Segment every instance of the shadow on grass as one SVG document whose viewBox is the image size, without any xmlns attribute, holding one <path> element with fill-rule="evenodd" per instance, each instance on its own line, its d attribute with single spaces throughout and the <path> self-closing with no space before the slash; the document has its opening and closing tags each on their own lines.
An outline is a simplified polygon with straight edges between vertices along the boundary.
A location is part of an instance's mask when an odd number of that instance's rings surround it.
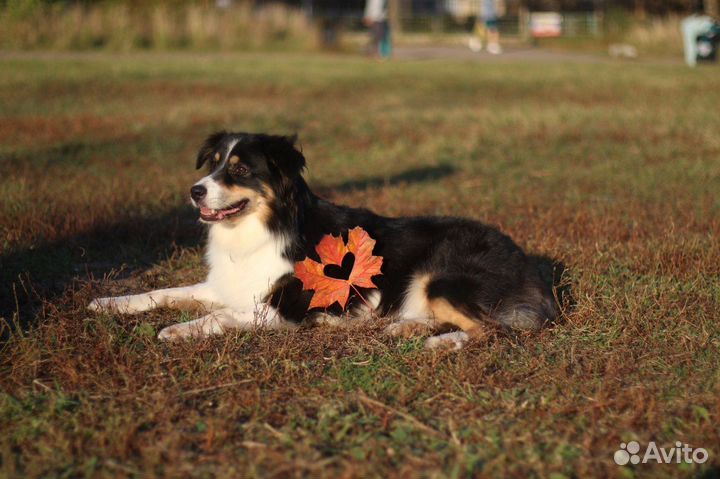
<svg viewBox="0 0 720 479">
<path fill-rule="evenodd" d="M 443 164 L 435 166 L 427 166 L 410 169 L 403 172 L 388 176 L 383 176 L 379 175 L 357 180 L 352 180 L 333 185 L 311 185 L 314 191 L 323 196 L 331 196 L 338 193 L 350 193 L 356 191 L 400 185 L 405 184 L 428 183 L 450 176 L 455 173 L 456 169 L 452 165 Z"/>
<path fill-rule="evenodd" d="M 197 222 L 197 214 L 190 206 L 181 206 L 150 217 L 129 217 L 99 226 L 89 231 L 62 240 L 7 252 L 0 255 L 0 317 L 11 323 L 16 314 L 19 327 L 27 328 L 37 316 L 43 303 L 51 302 L 75 281 L 90 278 L 101 278 L 106 274 L 123 268 L 124 276 L 145 268 L 168 257 L 176 248 L 202 245 L 204 228 Z M 447 165 L 442 166 L 416 168 L 391 176 L 379 176 L 332 185 L 322 185 L 313 187 L 320 194 L 343 192 L 411 183 L 431 182 L 454 173 L 454 169 Z M 1 340 L 7 339 L 8 329 L 3 328 Z M 78 147 L 70 144 L 71 153 Z"/>
<path fill-rule="evenodd" d="M 178 247 L 188 247 L 200 244 L 203 230 L 193 209 L 188 206 L 182 206 L 157 215 L 146 217 L 130 217 L 96 227 L 91 230 L 59 241 L 36 245 L 29 248 L 15 250 L 0 255 L 0 316 L 10 322 L 17 313 L 15 321 L 22 328 L 28 327 L 39 312 L 44 301 L 51 302 L 77 279 L 99 278 L 108 273 L 124 268 L 124 275 L 147 267 L 167 257 Z M 6 327 L 0 339 L 6 339 L 8 332 Z"/>
</svg>

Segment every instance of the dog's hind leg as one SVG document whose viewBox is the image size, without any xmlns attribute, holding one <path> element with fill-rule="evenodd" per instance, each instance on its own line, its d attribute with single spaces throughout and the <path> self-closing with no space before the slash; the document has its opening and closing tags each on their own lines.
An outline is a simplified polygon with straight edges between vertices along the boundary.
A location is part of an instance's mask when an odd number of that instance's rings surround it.
<svg viewBox="0 0 720 479">
<path fill-rule="evenodd" d="M 464 331 L 469 331 L 481 326 L 493 326 L 508 330 L 522 330 L 537 331 L 548 321 L 555 318 L 556 313 L 552 306 L 552 300 L 544 295 L 540 289 L 522 277 L 517 279 L 521 284 L 512 286 L 504 285 L 500 288 L 497 283 L 508 280 L 504 278 L 495 279 L 478 275 L 453 274 L 434 277 L 428 284 L 427 289 L 428 302 L 435 317 L 456 326 Z"/>
<path fill-rule="evenodd" d="M 189 337 L 200 337 L 224 333 L 228 329 L 252 330 L 257 328 L 274 329 L 292 328 L 296 324 L 284 320 L 273 306 L 260 304 L 258 309 L 251 307 L 243 311 L 239 311 L 228 308 L 223 308 L 215 311 L 198 319 L 184 323 L 179 323 L 165 328 L 160 331 L 158 338 L 162 340 L 171 340 Z"/>
<path fill-rule="evenodd" d="M 460 349 L 470 338 L 483 336 L 492 328 L 507 329 L 538 330 L 547 318 L 552 318 L 552 313 L 547 311 L 541 292 L 535 288 L 519 287 L 508 283 L 507 278 L 476 274 L 458 274 L 440 273 L 419 275 L 410 283 L 401 312 L 406 320 L 389 326 L 389 332 L 404 332 L 413 329 L 410 323 L 414 321 L 431 327 L 436 330 L 448 327 L 459 329 L 460 331 L 433 336 L 425 342 L 428 348 L 445 347 Z M 430 318 L 419 321 L 414 318 Z"/>
<path fill-rule="evenodd" d="M 434 332 L 445 326 L 449 326 L 461 329 L 464 333 L 460 334 L 449 333 L 437 335 L 428 339 L 425 346 L 432 348 L 443 346 L 447 342 L 456 349 L 461 348 L 481 323 L 462 313 L 446 301 L 442 294 L 429 295 L 430 288 L 436 280 L 429 274 L 421 274 L 411 280 L 398 315 L 399 320 L 392 323 L 385 329 L 385 333 L 393 336 L 409 338 Z"/>
<path fill-rule="evenodd" d="M 429 337 L 425 342 L 425 348 L 430 349 L 450 349 L 457 350 L 462 349 L 471 337 L 465 331 L 455 331 L 453 332 L 445 333 Z"/>
<path fill-rule="evenodd" d="M 443 297 L 428 298 L 428 306 L 431 311 L 436 323 L 441 326 L 449 326 L 461 329 L 460 330 L 441 334 L 433 336 L 427 339 L 424 346 L 429 349 L 444 348 L 450 348 L 456 350 L 462 349 L 469 340 L 473 337 L 481 336 L 485 331 L 483 324 L 485 320 L 481 313 L 471 316 L 452 305 Z"/>
<path fill-rule="evenodd" d="M 205 282 L 190 286 L 157 290 L 151 292 L 133 295 L 103 298 L 98 298 L 89 303 L 88 309 L 95 311 L 107 310 L 124 314 L 131 314 L 150 310 L 160 307 L 193 307 L 202 306 L 210 310 L 215 309 L 222 306 L 211 288 Z"/>
<path fill-rule="evenodd" d="M 423 335 L 428 333 L 435 329 L 436 325 L 428 306 L 427 295 L 427 285 L 430 279 L 428 274 L 416 276 L 410 283 L 404 297 L 402 306 L 397 315 L 397 320 L 389 325 L 385 329 L 385 333 L 391 336 L 408 338 L 419 335 Z"/>
<path fill-rule="evenodd" d="M 434 322 L 432 318 L 414 318 L 412 319 L 401 319 L 392 323 L 385 328 L 385 334 L 386 334 L 396 337 L 410 338 L 416 336 L 424 335 L 434 330 Z"/>
</svg>

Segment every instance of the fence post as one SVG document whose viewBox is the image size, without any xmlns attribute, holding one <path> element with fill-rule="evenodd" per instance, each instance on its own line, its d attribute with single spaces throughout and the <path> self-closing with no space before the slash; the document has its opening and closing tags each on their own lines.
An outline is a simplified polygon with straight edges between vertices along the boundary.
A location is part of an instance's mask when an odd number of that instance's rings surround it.
<svg viewBox="0 0 720 479">
<path fill-rule="evenodd" d="M 401 34 L 400 7 L 400 0 L 388 0 L 388 10 L 389 22 L 393 35 L 397 35 Z"/>
<path fill-rule="evenodd" d="M 521 39 L 525 41 L 529 40 L 529 11 L 527 7 L 523 5 L 524 6 L 519 7 L 518 14 L 518 32 Z"/>
<path fill-rule="evenodd" d="M 602 34 L 600 33 L 605 30 L 603 27 L 603 14 L 602 10 L 593 10 L 593 23 L 592 34 L 594 37 L 598 37 Z"/>
</svg>

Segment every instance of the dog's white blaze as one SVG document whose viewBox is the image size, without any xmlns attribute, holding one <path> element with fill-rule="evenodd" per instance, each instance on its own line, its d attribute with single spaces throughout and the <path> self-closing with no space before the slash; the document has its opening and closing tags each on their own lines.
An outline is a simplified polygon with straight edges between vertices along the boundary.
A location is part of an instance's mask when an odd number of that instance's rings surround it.
<svg viewBox="0 0 720 479">
<path fill-rule="evenodd" d="M 293 264 L 281 255 L 287 244 L 286 239 L 272 234 L 257 213 L 251 213 L 232 225 L 220 223 L 211 226 L 206 257 L 210 270 L 207 282 L 223 304 L 237 311 L 252 310 L 256 304 L 262 301 L 276 280 L 282 276 L 293 271 Z"/>
<path fill-rule="evenodd" d="M 196 186 L 203 186 L 206 188 L 207 192 L 203 202 L 204 206 L 213 209 L 220 209 L 227 206 L 225 194 L 225 188 L 221 185 L 211 175 L 207 175 L 193 185 Z M 193 205 L 197 207 L 199 206 L 195 201 L 191 199 Z"/>
<path fill-rule="evenodd" d="M 225 164 L 230 156 L 230 154 L 235 146 L 239 141 L 238 139 L 234 139 L 229 142 L 229 143 L 225 152 L 222 164 L 219 168 L 222 168 Z"/>
<path fill-rule="evenodd" d="M 212 209 L 220 209 L 227 206 L 225 198 L 225 188 L 213 178 L 213 174 L 224 167 L 227 162 L 232 150 L 238 142 L 237 139 L 230 142 L 223 155 L 222 160 L 215 170 L 195 183 L 194 186 L 203 186 L 207 189 L 207 194 L 204 201 L 205 206 Z M 199 206 L 192 198 L 191 200 L 192 204 L 197 207 Z"/>
</svg>

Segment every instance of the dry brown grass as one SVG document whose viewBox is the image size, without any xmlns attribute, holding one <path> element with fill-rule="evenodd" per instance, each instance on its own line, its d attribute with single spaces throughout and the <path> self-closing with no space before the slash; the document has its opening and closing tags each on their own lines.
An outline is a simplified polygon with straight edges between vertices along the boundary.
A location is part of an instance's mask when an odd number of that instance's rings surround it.
<svg viewBox="0 0 720 479">
<path fill-rule="evenodd" d="M 720 120 L 711 106 L 720 100 L 716 70 L 647 65 L 481 65 L 439 61 L 379 64 L 345 57 L 260 55 L 89 55 L 0 61 L 0 191 L 0 313 L 8 323 L 23 323 L 3 346 L 0 362 L 0 452 L 3 474 L 9 477 L 94 477 L 98 476 L 269 477 L 711 477 L 718 472 L 720 394 L 720 203 Z M 369 207 L 388 214 L 459 214 L 499 225 L 529 250 L 564 261 L 576 301 L 558 326 L 528 337 L 487 336 L 458 353 L 427 352 L 420 341 L 384 338 L 381 320 L 357 330 L 303 329 L 292 332 L 255 332 L 174 344 L 159 343 L 154 336 L 161 327 L 193 315 L 165 309 L 132 317 L 87 313 L 89 298 L 189 283 L 202 278 L 201 231 L 184 201 L 194 177 L 192 155 L 205 134 L 219 127 L 280 132 L 299 131 L 310 166 L 310 182 L 336 201 Z M 710 450 L 706 465 L 615 465 L 611 456 L 623 440 L 671 446 L 677 440 Z"/>
</svg>

